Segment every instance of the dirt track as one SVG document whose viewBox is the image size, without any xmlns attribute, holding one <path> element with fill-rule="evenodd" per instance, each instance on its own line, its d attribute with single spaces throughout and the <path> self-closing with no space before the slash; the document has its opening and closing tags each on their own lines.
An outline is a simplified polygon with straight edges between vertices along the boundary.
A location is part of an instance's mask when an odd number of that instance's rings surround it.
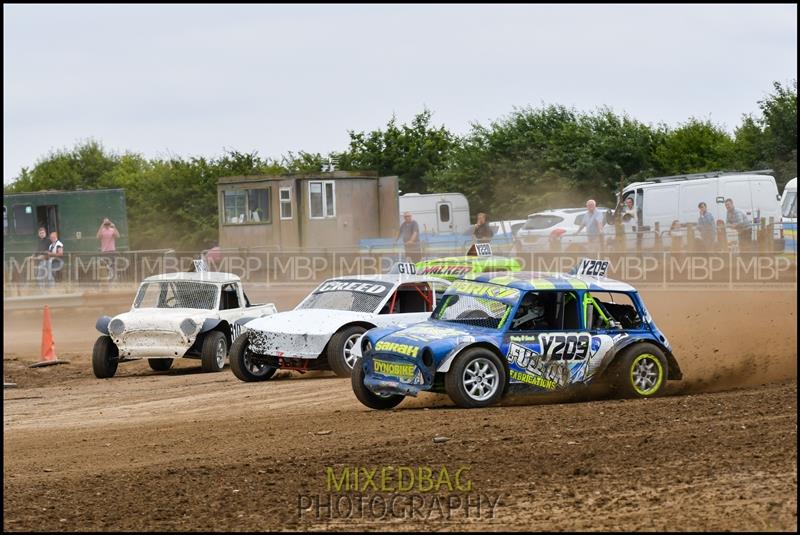
<svg viewBox="0 0 800 535">
<path fill-rule="evenodd" d="M 58 355 L 72 360 L 69 365 L 32 370 L 23 365 L 37 358 L 41 316 L 27 312 L 5 316 L 4 378 L 17 382 L 20 388 L 4 391 L 4 530 L 115 530 L 418 529 L 797 530 L 797 411 L 796 294 L 785 292 L 652 292 L 644 296 L 651 312 L 671 340 L 686 375 L 684 382 L 671 384 L 668 397 L 641 401 L 510 400 L 501 407 L 470 411 L 452 408 L 443 397 L 430 395 L 407 401 L 391 412 L 368 411 L 354 399 L 348 382 L 322 373 L 303 377 L 288 375 L 264 384 L 242 384 L 229 373 L 201 374 L 195 361 L 182 362 L 168 373 L 153 373 L 145 363 L 122 364 L 117 378 L 103 381 L 93 378 L 88 359 L 97 311 L 53 310 Z M 473 493 L 501 497 L 493 518 L 464 519 L 455 512 L 449 521 L 428 511 L 429 520 L 354 518 L 349 522 L 297 508 L 302 497 L 328 495 L 325 467 L 388 467 L 468 468 Z M 276 296 L 281 310 L 291 305 L 304 291 L 293 291 Z M 437 434 L 450 440 L 434 444 Z"/>
</svg>

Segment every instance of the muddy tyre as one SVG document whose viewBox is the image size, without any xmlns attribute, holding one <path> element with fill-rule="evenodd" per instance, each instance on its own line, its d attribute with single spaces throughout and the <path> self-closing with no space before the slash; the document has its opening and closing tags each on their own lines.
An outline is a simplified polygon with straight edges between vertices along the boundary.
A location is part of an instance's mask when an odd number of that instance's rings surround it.
<svg viewBox="0 0 800 535">
<path fill-rule="evenodd" d="M 151 369 L 155 371 L 166 371 L 170 369 L 173 363 L 173 358 L 151 358 L 147 360 Z"/>
<path fill-rule="evenodd" d="M 351 382 L 354 393 L 359 401 L 367 407 L 378 410 L 387 410 L 396 407 L 406 397 L 402 395 L 379 395 L 374 393 L 365 386 L 363 381 L 365 374 L 363 366 L 359 358 L 353 369 L 351 375 Z"/>
<path fill-rule="evenodd" d="M 99 337 L 94 344 L 92 356 L 92 366 L 94 374 L 97 378 L 110 378 L 114 376 L 117 370 L 118 364 L 118 349 L 109 336 L 105 335 Z"/>
<path fill-rule="evenodd" d="M 502 362 L 498 356 L 490 350 L 482 347 L 475 347 L 465 351 L 456 357 L 445 377 L 445 389 L 450 398 L 461 408 L 472 408 L 483 407 L 495 404 L 502 398 L 506 384 L 506 372 Z"/>
<path fill-rule="evenodd" d="M 352 373 L 353 367 L 357 357 L 351 352 L 362 334 L 368 330 L 360 326 L 351 326 L 340 330 L 332 336 L 328 346 L 327 354 L 329 367 L 340 377 L 350 377 Z"/>
<path fill-rule="evenodd" d="M 277 368 L 263 364 L 254 363 L 250 358 L 249 345 L 249 333 L 246 331 L 236 338 L 231 347 L 229 358 L 231 370 L 236 377 L 242 381 L 249 382 L 254 382 L 265 381 L 271 378 L 277 370 Z"/>
<path fill-rule="evenodd" d="M 203 372 L 218 372 L 223 370 L 225 361 L 228 351 L 228 346 L 225 334 L 219 331 L 210 331 L 204 337 L 201 354 L 201 368 Z"/>
<path fill-rule="evenodd" d="M 607 374 L 607 380 L 618 397 L 631 398 L 644 398 L 653 397 L 663 393 L 668 374 L 668 362 L 662 350 L 654 344 L 648 343 L 638 343 L 623 349 L 612 364 Z"/>
</svg>

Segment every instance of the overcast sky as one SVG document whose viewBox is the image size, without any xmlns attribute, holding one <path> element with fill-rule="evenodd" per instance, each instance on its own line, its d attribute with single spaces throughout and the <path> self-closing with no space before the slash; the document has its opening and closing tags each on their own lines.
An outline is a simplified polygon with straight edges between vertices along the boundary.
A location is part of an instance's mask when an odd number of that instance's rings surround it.
<svg viewBox="0 0 800 535">
<path fill-rule="evenodd" d="M 214 157 L 229 148 L 276 158 L 288 151 L 327 152 L 347 148 L 349 130 L 380 129 L 394 113 L 404 123 L 426 107 L 434 113 L 433 121 L 463 135 L 472 123 L 501 118 L 517 107 L 555 102 L 589 112 L 604 104 L 645 122 L 676 125 L 692 117 L 712 120 L 732 131 L 771 89 L 773 80 L 786 83 L 797 78 L 797 6 L 793 5 L 630 6 L 544 5 L 423 5 L 60 6 L 4 5 L 4 183 L 54 149 L 71 148 L 78 142 L 92 137 L 114 152 L 132 151 L 151 157 L 172 155 Z"/>
</svg>

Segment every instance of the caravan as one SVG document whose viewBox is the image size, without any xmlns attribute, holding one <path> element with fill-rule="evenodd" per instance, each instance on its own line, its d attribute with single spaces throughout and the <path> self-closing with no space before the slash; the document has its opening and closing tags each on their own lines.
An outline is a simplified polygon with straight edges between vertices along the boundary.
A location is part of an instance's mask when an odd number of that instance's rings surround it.
<svg viewBox="0 0 800 535">
<path fill-rule="evenodd" d="M 430 194 L 408 193 L 399 197 L 399 213 L 411 212 L 419 225 L 421 234 L 461 234 L 470 228 L 469 202 L 462 193 L 436 193 Z"/>
</svg>

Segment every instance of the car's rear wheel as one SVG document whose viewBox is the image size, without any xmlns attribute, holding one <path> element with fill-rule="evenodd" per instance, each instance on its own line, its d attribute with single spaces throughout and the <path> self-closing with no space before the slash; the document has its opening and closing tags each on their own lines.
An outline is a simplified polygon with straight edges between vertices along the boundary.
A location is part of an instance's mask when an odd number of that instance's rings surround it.
<svg viewBox="0 0 800 535">
<path fill-rule="evenodd" d="M 255 363 L 251 356 L 249 349 L 249 332 L 246 331 L 237 337 L 231 347 L 229 359 L 231 370 L 238 379 L 247 382 L 254 382 L 265 381 L 271 378 L 277 370 L 277 368 L 266 364 Z"/>
<path fill-rule="evenodd" d="M 92 356 L 92 366 L 94 374 L 97 378 L 109 378 L 115 375 L 118 365 L 118 349 L 109 336 L 104 335 L 99 337 L 94 344 Z"/>
<path fill-rule="evenodd" d="M 382 410 L 387 410 L 396 407 L 406 397 L 402 395 L 383 395 L 377 394 L 368 389 L 364 384 L 364 380 L 365 374 L 363 366 L 360 360 L 357 360 L 351 374 L 351 382 L 354 393 L 359 401 L 366 406 L 373 409 Z"/>
<path fill-rule="evenodd" d="M 170 369 L 173 363 L 173 358 L 152 358 L 148 359 L 148 363 L 151 369 L 155 371 L 166 371 Z"/>
<path fill-rule="evenodd" d="M 359 339 L 367 330 L 363 327 L 355 325 L 340 330 L 332 336 L 328 346 L 328 364 L 338 377 L 350 377 L 357 358 L 353 351 Z"/>
<path fill-rule="evenodd" d="M 622 350 L 609 369 L 608 378 L 613 389 L 618 396 L 629 398 L 644 398 L 656 396 L 663 392 L 668 377 L 668 362 L 662 350 L 654 344 L 648 343 L 638 343 Z"/>
<path fill-rule="evenodd" d="M 203 372 L 218 372 L 223 370 L 225 361 L 228 351 L 227 340 L 224 333 L 217 331 L 210 331 L 205 335 L 202 347 L 201 356 L 201 367 Z"/>
<path fill-rule="evenodd" d="M 501 398 L 505 389 L 506 377 L 505 369 L 499 357 L 490 350 L 482 347 L 476 347 L 466 350 L 457 357 L 451 366 L 445 377 L 445 389 L 449 396 L 458 406 L 466 408 L 484 407 L 497 403 Z"/>
</svg>

